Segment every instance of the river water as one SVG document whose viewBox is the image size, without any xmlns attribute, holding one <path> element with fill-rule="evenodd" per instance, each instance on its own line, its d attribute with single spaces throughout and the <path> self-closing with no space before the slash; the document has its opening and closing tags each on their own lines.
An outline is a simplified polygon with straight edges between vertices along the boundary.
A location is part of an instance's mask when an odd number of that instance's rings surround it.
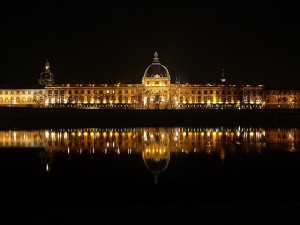
<svg viewBox="0 0 300 225">
<path fill-rule="evenodd" d="M 62 129 L 22 130 L 0 130 L 0 187 L 2 195 L 1 204 L 10 207 L 28 207 L 30 202 L 34 208 L 47 207 L 75 207 L 79 208 L 94 207 L 112 207 L 128 205 L 163 205 L 196 204 L 200 203 L 273 200 L 295 201 L 299 200 L 300 180 L 300 154 L 299 148 L 300 128 L 285 128 L 243 127 L 239 126 L 231 127 L 198 127 L 130 127 Z"/>
</svg>

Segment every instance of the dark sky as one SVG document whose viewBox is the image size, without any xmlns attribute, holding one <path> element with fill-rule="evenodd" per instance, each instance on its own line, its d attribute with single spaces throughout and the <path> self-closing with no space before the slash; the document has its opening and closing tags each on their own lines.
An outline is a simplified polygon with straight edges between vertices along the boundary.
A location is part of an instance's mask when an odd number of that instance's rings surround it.
<svg viewBox="0 0 300 225">
<path fill-rule="evenodd" d="M 48 58 L 57 83 L 140 83 L 145 69 L 152 61 L 154 50 L 158 49 L 160 61 L 169 69 L 173 81 L 180 76 L 182 82 L 195 83 L 215 83 L 219 81 L 221 69 L 225 68 L 228 81 L 233 84 L 262 84 L 275 87 L 289 87 L 300 88 L 300 31 L 299 27 L 300 7 L 300 1 L 274 1 L 269 0 L 235 1 L 181 1 L 177 4 L 172 1 L 148 1 L 144 0 L 119 2 L 107 0 L 94 3 L 83 1 L 71 1 L 67 3 L 53 3 L 53 1 L 26 1 L 19 3 L 12 1 L 5 3 L 0 3 L 0 47 L 1 62 L 0 71 L 0 84 L 23 84 L 35 83 L 43 69 L 45 62 Z"/>
</svg>

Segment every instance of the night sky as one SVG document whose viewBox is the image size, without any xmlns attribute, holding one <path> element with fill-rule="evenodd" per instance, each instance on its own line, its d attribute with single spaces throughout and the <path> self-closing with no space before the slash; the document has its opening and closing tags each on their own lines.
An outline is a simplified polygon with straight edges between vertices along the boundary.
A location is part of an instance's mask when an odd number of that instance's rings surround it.
<svg viewBox="0 0 300 225">
<path fill-rule="evenodd" d="M 39 74 L 43 71 L 45 61 L 49 60 L 56 83 L 140 83 L 145 69 L 152 62 L 154 50 L 158 49 L 160 61 L 169 69 L 173 83 L 178 76 L 183 83 L 219 83 L 221 69 L 225 68 L 227 81 L 232 84 L 264 84 L 268 87 L 283 87 L 300 88 L 300 1 L 274 1 L 269 0 L 235 1 L 181 1 L 177 4 L 172 1 L 148 1 L 144 0 L 119 2 L 106 0 L 95 3 L 84 1 L 71 1 L 67 4 L 62 2 L 42 1 L 17 3 L 13 1 L 6 3 L 0 3 L 0 46 L 0 84 L 36 84 Z"/>
</svg>

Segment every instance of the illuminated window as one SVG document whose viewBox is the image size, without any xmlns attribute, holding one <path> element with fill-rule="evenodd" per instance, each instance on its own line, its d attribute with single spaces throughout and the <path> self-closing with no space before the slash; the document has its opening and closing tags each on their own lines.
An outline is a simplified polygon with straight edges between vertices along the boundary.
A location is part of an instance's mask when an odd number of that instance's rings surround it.
<svg viewBox="0 0 300 225">
<path fill-rule="evenodd" d="M 112 93 L 115 94 L 115 90 L 112 90 Z"/>
<path fill-rule="evenodd" d="M 109 90 L 106 90 L 106 94 L 109 94 L 110 93 Z"/>
</svg>

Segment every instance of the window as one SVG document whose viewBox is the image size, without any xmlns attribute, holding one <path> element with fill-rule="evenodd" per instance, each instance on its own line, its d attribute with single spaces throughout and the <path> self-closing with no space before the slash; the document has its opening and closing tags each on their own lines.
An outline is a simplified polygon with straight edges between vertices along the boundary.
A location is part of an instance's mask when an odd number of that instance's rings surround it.
<svg viewBox="0 0 300 225">
<path fill-rule="evenodd" d="M 48 93 L 48 95 L 52 95 L 52 90 L 49 90 Z"/>
<path fill-rule="evenodd" d="M 25 91 L 22 91 L 22 94 L 25 95 Z"/>
<path fill-rule="evenodd" d="M 16 91 L 16 94 L 19 95 L 21 93 L 18 91 Z"/>
<path fill-rule="evenodd" d="M 2 91 L 0 91 L 0 95 L 2 95 Z"/>
<path fill-rule="evenodd" d="M 14 91 L 11 91 L 12 96 L 14 93 Z"/>
<path fill-rule="evenodd" d="M 5 91 L 5 95 L 8 95 L 8 91 Z"/>
<path fill-rule="evenodd" d="M 106 90 L 106 94 L 109 94 L 111 92 L 108 90 Z"/>
<path fill-rule="evenodd" d="M 31 91 L 28 91 L 28 94 L 31 94 Z"/>
</svg>

